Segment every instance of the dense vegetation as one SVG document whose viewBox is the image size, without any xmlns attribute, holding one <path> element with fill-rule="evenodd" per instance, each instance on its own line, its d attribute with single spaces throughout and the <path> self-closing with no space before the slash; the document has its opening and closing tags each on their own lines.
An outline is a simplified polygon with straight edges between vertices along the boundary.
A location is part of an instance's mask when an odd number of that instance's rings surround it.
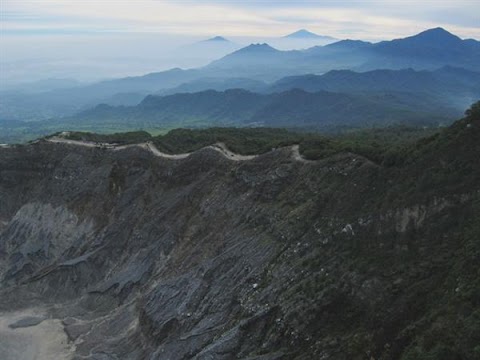
<svg viewBox="0 0 480 360">
<path fill-rule="evenodd" d="M 99 134 L 87 132 L 70 132 L 66 133 L 65 137 L 71 140 L 113 144 L 123 145 L 126 144 L 132 144 L 139 143 L 147 141 L 151 139 L 151 135 L 147 132 L 143 131 L 136 131 L 134 132 L 130 132 L 107 134 Z M 54 135 L 59 135 L 58 133 Z"/>
<path fill-rule="evenodd" d="M 209 129 L 197 130 L 179 129 L 173 130 L 163 136 L 158 136 L 154 138 L 155 145 L 162 151 L 169 153 L 179 153 L 190 152 L 212 144 L 220 142 L 225 143 L 230 150 L 245 155 L 265 153 L 275 148 L 291 145 L 301 142 L 304 136 L 298 133 L 292 132 L 282 129 L 260 128 L 213 128 Z"/>
<path fill-rule="evenodd" d="M 452 146 L 468 146 L 464 142 L 465 136 L 464 132 L 470 132 L 472 126 L 471 122 L 477 118 L 479 113 L 479 101 L 466 111 L 466 117 L 449 128 L 424 128 L 400 126 L 396 126 L 385 128 L 346 131 L 336 135 L 327 135 L 309 132 L 305 133 L 273 128 L 224 128 L 194 129 L 174 129 L 164 135 L 152 136 L 147 132 L 142 131 L 110 134 L 100 134 L 80 132 L 69 132 L 66 137 L 73 140 L 79 140 L 103 143 L 130 144 L 152 141 L 159 150 L 169 154 L 188 153 L 219 142 L 225 143 L 229 149 L 237 153 L 247 155 L 264 153 L 276 148 L 292 145 L 299 144 L 301 153 L 306 159 L 317 160 L 344 152 L 351 152 L 365 157 L 379 164 L 386 166 L 401 165 L 414 162 L 420 157 L 435 157 L 439 148 L 444 148 L 446 143 Z M 459 145 L 454 142 L 459 138 L 463 139 Z"/>
<path fill-rule="evenodd" d="M 276 148 L 297 144 L 300 144 L 300 152 L 308 159 L 314 160 L 324 158 L 342 152 L 352 152 L 366 157 L 381 164 L 387 157 L 391 163 L 390 159 L 402 151 L 403 147 L 417 140 L 432 135 L 440 130 L 433 128 L 417 128 L 401 126 L 396 127 L 350 131 L 335 135 L 327 135 L 309 132 L 305 133 L 273 128 L 220 128 L 198 129 L 174 129 L 164 135 L 152 136 L 144 131 L 110 134 L 100 134 L 81 132 L 68 132 L 67 139 L 102 143 L 131 144 L 152 141 L 160 151 L 170 154 L 174 154 L 192 152 L 206 146 L 221 142 L 226 144 L 229 149 L 240 154 L 247 155 L 264 153 Z"/>
<path fill-rule="evenodd" d="M 415 198 L 419 201 L 437 196 L 450 196 L 454 194 L 470 194 L 475 200 L 471 208 L 467 207 L 463 213 L 443 219 L 438 231 L 439 242 L 428 260 L 433 264 L 441 259 L 449 259 L 450 266 L 448 272 L 435 274 L 445 279 L 440 288 L 433 290 L 428 299 L 432 305 L 427 309 L 426 314 L 417 320 L 411 327 L 412 332 L 417 334 L 412 340 L 412 344 L 402 356 L 402 360 L 457 359 L 480 359 L 480 274 L 478 265 L 480 261 L 480 201 L 477 194 L 471 194 L 477 186 L 480 175 L 478 165 L 478 147 L 480 136 L 480 101 L 466 111 L 466 116 L 449 128 L 431 137 L 424 139 L 409 147 L 403 149 L 402 166 L 394 170 L 400 176 L 405 176 L 401 169 L 410 169 L 403 186 L 392 189 L 398 193 L 402 193 L 406 197 Z M 425 233 L 416 233 L 412 231 L 409 234 L 417 252 Z M 447 233 L 454 234 L 446 237 Z M 435 272 L 434 266 L 430 271 Z M 446 240 L 439 240 L 443 236 Z M 422 258 L 415 261 L 421 262 Z"/>
<path fill-rule="evenodd" d="M 137 106 L 112 106 L 104 104 L 82 112 L 69 119 L 62 120 L 63 128 L 90 128 L 95 131 L 99 126 L 113 128 L 137 128 L 146 129 L 158 127 L 168 128 L 189 127 L 204 128 L 208 127 L 229 126 L 241 127 L 252 126 L 285 127 L 290 128 L 324 130 L 341 126 L 362 128 L 374 126 L 390 126 L 394 124 L 425 125 L 429 126 L 450 123 L 462 113 L 457 107 L 422 93 L 411 93 L 394 91 L 382 92 L 366 92 L 356 93 L 323 91 L 309 92 L 299 89 L 294 89 L 272 94 L 259 94 L 240 89 L 232 89 L 221 92 L 210 90 L 194 93 L 183 93 L 165 96 L 149 95 Z"/>
<path fill-rule="evenodd" d="M 342 262 L 336 265 L 343 266 L 335 280 L 321 276 L 306 276 L 292 291 L 298 302 L 311 300 L 310 305 L 313 309 L 322 297 L 326 281 L 331 280 L 334 295 L 328 311 L 337 315 L 330 318 L 323 313 L 317 316 L 328 319 L 317 326 L 321 329 L 330 326 L 330 331 L 325 336 L 336 336 L 349 331 L 354 334 L 349 341 L 342 344 L 349 354 L 348 359 L 417 360 L 480 360 L 480 228 L 480 201 L 478 189 L 480 171 L 478 159 L 480 134 L 480 101 L 466 111 L 465 118 L 431 136 L 409 143 L 401 141 L 386 151 L 382 167 L 372 167 L 371 178 L 350 177 L 345 188 L 350 193 L 345 197 L 338 193 L 344 200 L 344 210 L 355 214 L 356 204 L 362 204 L 361 219 L 367 219 L 369 214 L 379 212 L 388 217 L 388 209 L 404 209 L 416 214 L 408 222 L 403 233 L 394 228 L 390 232 L 358 234 L 356 242 L 338 242 L 332 257 L 342 253 Z M 356 289 L 348 287 L 349 272 L 375 278 L 366 288 L 371 286 L 373 299 L 384 305 L 373 310 L 356 302 L 349 303 L 347 293 Z M 326 248 L 316 249 L 309 247 L 304 256 L 302 274 L 318 271 Z M 312 320 L 311 309 L 297 315 L 299 323 L 310 322 L 316 325 Z M 422 214 L 430 212 L 430 226 L 421 226 Z M 342 180 L 331 178 L 332 188 Z M 372 179 L 375 186 L 372 190 L 367 184 Z M 457 204 L 456 211 L 444 210 Z M 376 288 L 375 281 L 384 283 Z M 383 236 L 386 241 L 375 242 Z M 386 331 L 377 331 L 382 325 Z"/>
</svg>

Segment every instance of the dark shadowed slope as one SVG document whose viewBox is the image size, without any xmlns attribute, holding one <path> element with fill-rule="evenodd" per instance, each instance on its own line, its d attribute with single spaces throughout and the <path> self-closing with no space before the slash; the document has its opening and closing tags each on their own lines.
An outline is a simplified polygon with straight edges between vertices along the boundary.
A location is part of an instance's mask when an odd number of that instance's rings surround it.
<svg viewBox="0 0 480 360">
<path fill-rule="evenodd" d="M 441 121 L 448 121 L 448 117 L 458 116 L 459 111 L 452 107 L 440 105 L 439 101 L 432 100 L 426 96 L 398 92 L 370 95 L 356 95 L 326 92 L 311 93 L 296 89 L 276 94 L 261 95 L 238 89 L 223 92 L 207 91 L 190 94 L 178 94 L 167 96 L 150 96 L 137 106 L 131 107 L 114 107 L 103 105 L 79 114 L 71 120 L 77 125 L 90 123 L 99 125 L 128 123 L 146 128 L 148 124 L 166 127 L 181 124 L 182 126 L 231 125 L 244 126 L 250 124 L 264 124 L 270 126 L 305 127 L 344 126 L 367 126 L 397 123 L 437 124 Z M 62 121 L 67 124 L 70 119 Z"/>
<path fill-rule="evenodd" d="M 284 78 L 274 83 L 267 91 L 272 92 L 279 92 L 296 88 L 311 92 L 325 91 L 355 93 L 405 92 L 425 97 L 436 98 L 438 102 L 460 109 L 464 108 L 480 97 L 480 73 L 447 66 L 433 71 L 416 71 L 412 69 L 396 70 L 376 70 L 360 73 L 347 70 L 335 70 L 322 75 L 303 75 Z"/>
</svg>

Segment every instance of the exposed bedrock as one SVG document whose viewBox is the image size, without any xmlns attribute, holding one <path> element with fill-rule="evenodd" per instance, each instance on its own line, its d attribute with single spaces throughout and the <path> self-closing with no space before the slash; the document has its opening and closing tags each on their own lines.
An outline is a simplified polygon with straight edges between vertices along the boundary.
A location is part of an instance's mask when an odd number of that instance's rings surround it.
<svg viewBox="0 0 480 360">
<path fill-rule="evenodd" d="M 58 347 L 66 359 L 248 359 L 252 360 L 297 359 L 399 359 L 413 346 L 415 338 L 429 327 L 426 315 L 432 307 L 440 307 L 438 298 L 462 285 L 451 282 L 449 273 L 454 257 L 462 257 L 463 238 L 480 186 L 436 191 L 424 197 L 399 192 L 404 179 L 417 176 L 415 170 L 403 169 L 404 178 L 397 169 L 388 169 L 351 153 L 313 162 L 295 162 L 289 149 L 280 149 L 243 162 L 230 161 L 213 149 L 203 149 L 182 160 L 162 159 L 139 147 L 115 151 L 42 142 L 0 150 L 0 322 L 8 326 L 20 321 L 19 332 L 53 326 L 64 330 L 65 347 Z"/>
</svg>

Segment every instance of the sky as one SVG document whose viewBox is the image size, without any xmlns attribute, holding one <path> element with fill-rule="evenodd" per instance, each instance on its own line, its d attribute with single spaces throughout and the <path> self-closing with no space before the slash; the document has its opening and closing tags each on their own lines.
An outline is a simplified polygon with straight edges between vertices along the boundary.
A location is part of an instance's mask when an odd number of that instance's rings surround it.
<svg viewBox="0 0 480 360">
<path fill-rule="evenodd" d="M 463 37 L 480 37 L 480 2 L 476 0 L 434 0 L 334 1 L 261 1 L 245 0 L 241 1 L 223 0 L 191 1 L 137 0 L 1 0 L 2 36 L 36 34 L 34 35 L 71 34 L 82 34 L 104 32 L 144 32 L 168 34 L 198 35 L 257 36 L 261 33 L 266 36 L 277 36 L 302 28 L 337 37 L 380 39 L 402 36 L 430 27 L 443 26 Z"/>
<path fill-rule="evenodd" d="M 441 26 L 463 38 L 480 38 L 480 0 L 439 0 L 329 1 L 209 0 L 205 1 L 159 0 L 0 0 L 0 76 L 5 80 L 17 79 L 20 74 L 37 74 L 43 70 L 45 76 L 66 76 L 73 75 L 84 80 L 122 75 L 130 70 L 134 73 L 172 66 L 175 60 L 181 68 L 200 65 L 208 59 L 193 61 L 173 56 L 176 47 L 181 47 L 204 38 L 219 35 L 225 36 L 240 44 L 247 44 L 256 40 L 282 36 L 302 28 L 321 34 L 341 39 L 357 39 L 377 41 L 409 36 L 429 28 Z M 18 69 L 18 64 L 23 64 L 23 70 Z"/>
</svg>

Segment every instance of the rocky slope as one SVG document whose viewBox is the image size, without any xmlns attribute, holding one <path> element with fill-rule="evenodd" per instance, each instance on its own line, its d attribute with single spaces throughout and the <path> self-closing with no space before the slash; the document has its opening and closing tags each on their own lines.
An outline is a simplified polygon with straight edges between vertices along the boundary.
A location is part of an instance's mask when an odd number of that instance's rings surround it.
<svg viewBox="0 0 480 360">
<path fill-rule="evenodd" d="M 287 147 L 244 161 L 231 161 L 213 149 L 201 149 L 183 160 L 162 159 L 137 146 L 118 151 L 44 142 L 0 149 L 0 327 L 0 348 L 18 352 L 12 324 L 27 335 L 43 326 L 52 336 L 45 340 L 57 353 L 57 358 L 100 359 L 478 359 L 480 327 L 478 265 L 480 259 L 479 226 L 480 164 L 475 157 L 479 150 L 480 124 L 476 113 L 441 134 L 406 150 L 407 157 L 390 164 L 377 164 L 354 154 L 346 153 L 318 161 L 297 161 Z M 24 353 L 10 358 L 31 359 L 32 348 L 25 347 Z M 64 328 L 68 343 L 57 332 Z"/>
</svg>

